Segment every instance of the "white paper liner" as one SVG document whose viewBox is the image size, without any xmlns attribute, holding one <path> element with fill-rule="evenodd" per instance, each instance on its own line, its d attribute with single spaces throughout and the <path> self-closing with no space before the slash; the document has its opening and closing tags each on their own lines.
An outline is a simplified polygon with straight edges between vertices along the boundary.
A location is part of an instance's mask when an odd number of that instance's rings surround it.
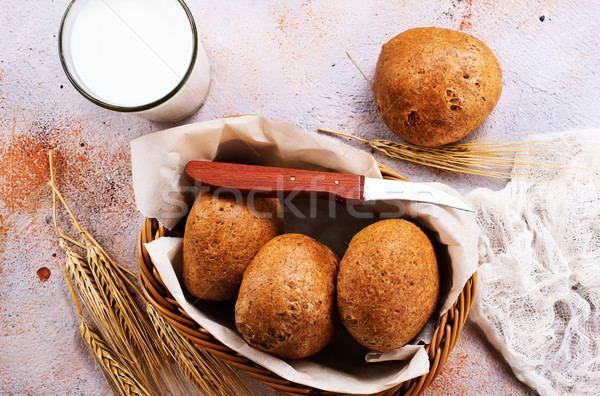
<svg viewBox="0 0 600 396">
<path fill-rule="evenodd" d="M 243 116 L 188 125 L 148 135 L 131 142 L 134 191 L 138 208 L 145 216 L 156 218 L 168 228 L 173 228 L 187 213 L 197 191 L 190 186 L 183 173 L 184 165 L 191 160 L 215 160 L 307 169 L 330 170 L 382 178 L 376 163 L 369 154 L 345 145 L 338 140 L 305 131 L 297 127 L 255 116 Z M 161 238 L 146 245 L 150 255 L 168 289 L 187 313 L 225 345 L 288 380 L 328 391 L 357 394 L 378 392 L 428 372 L 429 362 L 423 347 L 410 345 L 392 352 L 368 354 L 342 329 L 331 344 L 318 354 L 305 359 L 282 360 L 250 347 L 236 331 L 233 316 L 233 303 L 198 302 L 182 290 L 180 256 L 181 240 L 176 238 Z M 450 308 L 477 267 L 478 259 L 478 231 L 471 213 L 434 205 L 401 201 L 388 201 L 377 204 L 374 210 L 386 213 L 383 217 L 404 217 L 420 225 L 438 246 L 438 259 L 447 287 L 438 312 L 440 316 Z M 341 256 L 345 245 L 353 233 L 375 219 L 358 220 L 342 210 L 333 221 L 322 216 L 309 219 L 289 219 L 289 210 L 284 216 L 287 232 L 302 232 L 328 245 Z M 439 316 L 433 318 L 414 341 L 429 342 Z M 457 196 L 455 191 L 444 185 L 427 183 Z M 294 202 L 303 212 L 303 201 Z"/>
</svg>

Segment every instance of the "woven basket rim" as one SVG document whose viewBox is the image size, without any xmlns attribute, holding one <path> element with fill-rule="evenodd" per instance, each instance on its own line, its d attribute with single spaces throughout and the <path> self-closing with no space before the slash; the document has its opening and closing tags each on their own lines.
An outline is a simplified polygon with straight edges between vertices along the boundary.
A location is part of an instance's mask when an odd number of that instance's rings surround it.
<svg viewBox="0 0 600 396">
<path fill-rule="evenodd" d="M 137 252 L 141 287 L 149 303 L 160 312 L 165 319 L 198 347 L 203 349 L 238 370 L 284 394 L 293 395 L 318 394 L 327 395 L 336 395 L 337 393 L 325 391 L 307 386 L 294 383 L 280 377 L 227 347 L 217 340 L 207 331 L 190 318 L 168 291 L 146 250 L 144 244 L 159 238 L 168 232 L 156 219 L 146 218 L 139 233 L 137 245 Z M 390 395 L 394 394 L 415 395 L 421 394 L 440 372 L 456 342 L 465 323 L 475 295 L 477 283 L 477 272 L 475 272 L 467 282 L 451 308 L 441 316 L 431 342 L 425 347 L 430 363 L 430 371 L 425 375 L 411 379 L 382 392 L 376 393 L 378 395 Z M 409 180 L 387 166 L 377 163 L 384 178 Z"/>
</svg>

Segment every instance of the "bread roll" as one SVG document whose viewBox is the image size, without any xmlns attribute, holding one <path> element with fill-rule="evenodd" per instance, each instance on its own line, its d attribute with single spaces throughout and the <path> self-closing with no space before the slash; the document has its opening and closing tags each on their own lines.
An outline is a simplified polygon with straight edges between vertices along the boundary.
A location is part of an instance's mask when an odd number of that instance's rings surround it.
<svg viewBox="0 0 600 396">
<path fill-rule="evenodd" d="M 278 199 L 256 198 L 249 205 L 246 200 L 238 202 L 234 197 L 217 197 L 207 193 L 201 192 L 196 199 L 186 221 L 183 244 L 183 272 L 184 284 L 190 293 L 199 298 L 211 300 L 228 300 L 236 298 L 244 271 L 259 249 L 272 238 L 282 233 L 283 225 Z"/>
<path fill-rule="evenodd" d="M 335 286 L 339 259 L 328 247 L 307 236 L 299 234 L 285 234 L 271 240 L 258 252 L 244 274 L 235 308 L 235 319 L 237 328 L 245 340 L 253 347 L 282 358 L 301 358 L 309 356 L 319 351 L 329 343 L 335 332 L 338 321 L 335 306 Z"/>
<path fill-rule="evenodd" d="M 376 104 L 386 125 L 401 138 L 413 144 L 433 147 L 455 142 L 470 133 L 488 116 L 500 98 L 502 87 L 502 73 L 499 62 L 488 46 L 476 38 L 465 33 L 441 28 L 430 27 L 410 29 L 398 35 L 383 45 L 376 67 L 373 88 Z"/>
<path fill-rule="evenodd" d="M 343 324 L 352 336 L 362 345 L 376 351 L 388 352 L 404 345 L 417 335 L 433 312 L 438 301 L 440 282 L 437 261 L 432 243 L 419 227 L 405 220 L 391 219 L 377 222 L 363 229 L 353 237 L 341 262 L 337 282 L 338 295 L 337 302 L 340 317 Z"/>
</svg>

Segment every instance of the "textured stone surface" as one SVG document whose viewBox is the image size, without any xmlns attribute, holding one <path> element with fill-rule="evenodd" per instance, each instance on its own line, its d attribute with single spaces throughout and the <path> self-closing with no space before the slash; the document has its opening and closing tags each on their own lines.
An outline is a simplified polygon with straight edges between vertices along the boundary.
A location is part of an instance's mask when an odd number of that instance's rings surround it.
<svg viewBox="0 0 600 396">
<path fill-rule="evenodd" d="M 233 114 L 256 113 L 315 131 L 317 127 L 329 127 L 371 138 L 394 138 L 377 114 L 369 85 L 347 56 L 347 50 L 371 79 L 381 44 L 407 28 L 432 25 L 463 30 L 483 40 L 496 53 L 505 74 L 502 98 L 488 119 L 468 139 L 521 139 L 528 132 L 600 126 L 600 79 L 596 71 L 600 68 L 599 28 L 600 2 L 592 0 L 518 0 L 510 2 L 483 0 L 301 2 L 257 1 L 229 2 L 188 0 L 211 63 L 214 82 L 205 106 L 186 122 L 202 121 Z M 78 335 L 76 312 L 62 276 L 64 259 L 53 233 L 46 149 L 56 149 L 58 183 L 83 224 L 118 261 L 136 270 L 135 239 L 142 220 L 134 205 L 129 166 L 129 140 L 169 126 L 103 110 L 86 101 L 70 85 L 61 68 L 57 54 L 57 31 L 67 0 L 19 2 L 0 0 L 0 232 L 0 394 L 105 394 L 109 389 Z M 467 325 L 439 378 L 429 388 L 426 394 L 526 394 L 530 391 L 517 381 L 477 328 Z M 437 180 L 467 192 L 480 185 L 500 189 L 504 182 L 437 172 L 377 156 L 379 160 L 415 180 Z M 10 131 L 17 104 L 15 134 Z M 268 392 L 258 385 L 257 393 Z"/>
</svg>

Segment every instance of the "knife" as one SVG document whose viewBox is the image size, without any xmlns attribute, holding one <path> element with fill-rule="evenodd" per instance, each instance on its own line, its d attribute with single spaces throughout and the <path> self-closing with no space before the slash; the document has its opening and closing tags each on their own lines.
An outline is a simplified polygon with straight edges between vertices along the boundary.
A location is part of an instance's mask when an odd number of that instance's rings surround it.
<svg viewBox="0 0 600 396">
<path fill-rule="evenodd" d="M 470 212 L 475 211 L 458 198 L 431 186 L 404 181 L 367 178 L 362 175 L 262 166 L 204 161 L 189 161 L 185 168 L 186 175 L 191 181 L 207 187 L 211 190 L 239 191 L 243 194 L 250 194 L 274 197 L 294 195 L 305 197 L 315 196 L 323 198 L 333 195 L 339 201 L 368 202 L 380 200 L 402 200 L 428 203 L 445 206 Z"/>
</svg>

